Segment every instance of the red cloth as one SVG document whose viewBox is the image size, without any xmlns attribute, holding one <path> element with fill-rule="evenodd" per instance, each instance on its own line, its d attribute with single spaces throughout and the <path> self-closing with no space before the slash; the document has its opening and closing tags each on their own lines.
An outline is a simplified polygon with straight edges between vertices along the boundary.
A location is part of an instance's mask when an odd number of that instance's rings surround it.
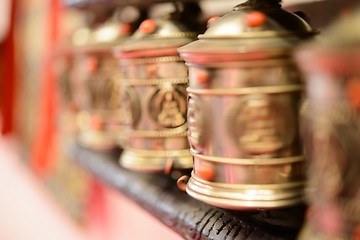
<svg viewBox="0 0 360 240">
<path fill-rule="evenodd" d="M 54 148 L 58 145 L 56 142 L 56 133 L 57 129 L 56 122 L 56 113 L 58 105 L 56 96 L 57 88 L 54 61 L 55 51 L 56 51 L 60 34 L 59 31 L 60 27 L 59 24 L 62 13 L 62 8 L 60 5 L 59 0 L 48 0 L 50 1 L 47 19 L 48 19 L 47 34 L 47 45 L 44 50 L 47 54 L 43 69 L 43 76 L 41 76 L 41 85 L 40 94 L 41 98 L 40 103 L 40 117 L 37 128 L 38 130 L 34 140 L 32 156 L 32 163 L 33 167 L 37 173 L 44 177 L 50 172 L 54 165 L 56 158 Z"/>
<path fill-rule="evenodd" d="M 15 0 L 11 0 L 12 7 L 12 11 L 11 15 L 10 26 L 8 34 L 4 40 L 4 42 L 0 43 L 0 107 L 2 122 L 2 129 L 0 126 L 1 134 L 3 135 L 11 133 L 13 131 L 14 119 L 15 92 L 16 80 L 15 76 L 14 45 L 14 28 L 15 4 Z"/>
<path fill-rule="evenodd" d="M 62 152 L 59 136 L 58 114 L 60 106 L 57 95 L 59 91 L 57 82 L 56 65 L 56 52 L 59 45 L 59 41 L 62 36 L 60 23 L 65 9 L 61 5 L 59 0 L 50 0 L 47 18 L 47 29 L 45 36 L 47 36 L 46 43 L 47 44 L 44 48 L 46 54 L 43 66 L 43 75 L 41 76 L 40 101 L 40 113 L 36 136 L 34 136 L 34 144 L 32 150 L 32 167 L 41 178 L 46 179 L 56 172 L 56 162 L 62 154 L 67 154 Z M 104 197 L 102 193 L 102 185 L 93 180 L 88 183 L 91 191 L 86 209 L 87 213 L 85 221 L 91 229 L 102 231 L 105 227 L 104 224 L 106 224 L 104 212 Z"/>
</svg>

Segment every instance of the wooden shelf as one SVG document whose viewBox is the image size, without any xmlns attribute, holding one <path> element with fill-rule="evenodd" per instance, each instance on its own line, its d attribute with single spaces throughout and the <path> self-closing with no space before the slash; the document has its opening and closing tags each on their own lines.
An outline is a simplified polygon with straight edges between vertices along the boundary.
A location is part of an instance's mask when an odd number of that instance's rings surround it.
<svg viewBox="0 0 360 240">
<path fill-rule="evenodd" d="M 198 201 L 190 197 L 185 193 L 180 191 L 176 185 L 176 181 L 167 176 L 160 174 L 151 174 L 137 173 L 129 171 L 120 167 L 117 162 L 121 152 L 120 150 L 109 152 L 99 152 L 87 149 L 76 144 L 72 144 L 69 148 L 70 154 L 75 161 L 90 171 L 103 182 L 116 188 L 163 223 L 186 239 L 225 239 L 229 240 L 234 239 L 295 239 L 303 223 L 303 217 L 306 206 L 299 206 L 290 208 L 267 211 L 234 211 L 217 208 Z"/>
</svg>

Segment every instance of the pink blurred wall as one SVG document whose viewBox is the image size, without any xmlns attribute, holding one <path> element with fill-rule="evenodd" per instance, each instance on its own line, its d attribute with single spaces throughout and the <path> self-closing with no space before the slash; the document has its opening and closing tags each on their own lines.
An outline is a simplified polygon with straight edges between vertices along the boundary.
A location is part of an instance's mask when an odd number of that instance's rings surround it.
<svg viewBox="0 0 360 240">
<path fill-rule="evenodd" d="M 13 140 L 8 137 L 5 139 L 0 137 L 0 174 L 1 178 L 0 185 L 0 239 L 19 240 L 65 240 L 121 240 L 125 239 L 134 240 L 139 240 L 146 239 L 150 240 L 157 239 L 176 240 L 183 239 L 163 225 L 128 199 L 116 191 L 108 187 L 104 187 L 105 221 L 100 223 L 95 219 L 90 219 L 90 223 L 85 226 L 81 226 L 74 222 L 57 204 L 53 197 L 47 191 L 43 185 L 20 160 L 18 155 L 16 145 Z"/>
</svg>

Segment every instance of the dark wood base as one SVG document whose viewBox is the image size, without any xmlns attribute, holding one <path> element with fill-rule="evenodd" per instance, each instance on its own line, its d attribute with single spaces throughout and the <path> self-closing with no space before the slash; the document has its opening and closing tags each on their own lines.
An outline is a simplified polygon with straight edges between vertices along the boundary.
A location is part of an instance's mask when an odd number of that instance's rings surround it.
<svg viewBox="0 0 360 240">
<path fill-rule="evenodd" d="M 101 180 L 105 183 L 112 186 L 120 191 L 170 228 L 182 236 L 187 239 L 295 239 L 298 234 L 303 223 L 303 218 L 306 207 L 303 205 L 290 208 L 265 211 L 234 211 L 217 208 L 198 201 L 192 198 L 177 188 L 176 180 L 168 176 L 161 174 L 135 173 L 122 168 L 118 165 L 118 159 L 122 150 L 115 150 L 111 152 L 99 152 L 87 149 L 76 144 L 69 147 L 72 158 L 90 171 Z"/>
</svg>

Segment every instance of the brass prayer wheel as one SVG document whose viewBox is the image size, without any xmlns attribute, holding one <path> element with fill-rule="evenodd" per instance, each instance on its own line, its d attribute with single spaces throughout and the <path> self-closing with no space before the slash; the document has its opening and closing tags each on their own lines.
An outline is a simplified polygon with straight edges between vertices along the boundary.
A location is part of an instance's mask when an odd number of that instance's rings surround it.
<svg viewBox="0 0 360 240">
<path fill-rule="evenodd" d="M 343 239 L 359 239 L 360 235 L 360 163 L 359 159 L 360 153 L 360 35 L 358 30 L 360 26 L 360 13 L 359 8 L 354 14 L 339 20 L 323 32 L 320 38 L 299 48 L 295 55 L 301 70 L 305 73 L 307 101 L 302 110 L 302 125 L 306 157 L 308 161 L 308 181 L 306 195 L 310 208 L 307 221 L 299 239 L 324 239 L 328 240 Z"/>
<path fill-rule="evenodd" d="M 192 168 L 192 156 L 189 151 L 189 147 L 187 139 L 187 123 L 186 119 L 187 105 L 186 87 L 188 86 L 188 72 L 183 60 L 178 56 L 177 48 L 191 42 L 197 35 L 193 28 L 182 21 L 187 14 L 183 12 L 176 12 L 157 19 L 148 19 L 142 22 L 139 28 L 126 43 L 121 46 L 116 53 L 120 61 L 124 86 L 123 101 L 124 108 L 123 117 L 123 124 L 128 128 L 124 135 L 127 140 L 123 145 L 124 151 L 120 159 L 120 164 L 124 167 L 135 171 L 154 172 L 169 172 L 173 169 L 187 169 Z"/>
<path fill-rule="evenodd" d="M 304 172 L 304 161 L 298 128 L 298 112 L 303 88 L 298 71 L 291 57 L 293 47 L 303 39 L 315 34 L 313 30 L 302 18 L 282 9 L 279 1 L 255 1 L 251 0 L 235 7 L 233 11 L 217 19 L 212 19 L 208 29 L 198 40 L 178 49 L 189 68 L 188 117 L 189 129 L 188 136 L 194 161 L 192 176 L 186 186 L 187 193 L 193 197 L 209 204 L 224 208 L 239 209 L 274 208 L 288 206 L 299 203 L 303 200 Z"/>
<path fill-rule="evenodd" d="M 73 43 L 74 49 L 72 82 L 74 91 L 74 100 L 79 110 L 77 114 L 77 120 L 79 128 L 78 140 L 80 144 L 94 149 L 105 150 L 116 147 L 120 141 L 119 137 L 121 130 L 119 109 L 121 108 L 120 91 L 121 84 L 120 71 L 117 60 L 113 55 L 113 48 L 124 42 L 129 35 L 131 28 L 129 24 L 122 23 L 115 20 L 110 20 L 93 28 L 82 28 L 77 30 L 73 35 Z"/>
</svg>

